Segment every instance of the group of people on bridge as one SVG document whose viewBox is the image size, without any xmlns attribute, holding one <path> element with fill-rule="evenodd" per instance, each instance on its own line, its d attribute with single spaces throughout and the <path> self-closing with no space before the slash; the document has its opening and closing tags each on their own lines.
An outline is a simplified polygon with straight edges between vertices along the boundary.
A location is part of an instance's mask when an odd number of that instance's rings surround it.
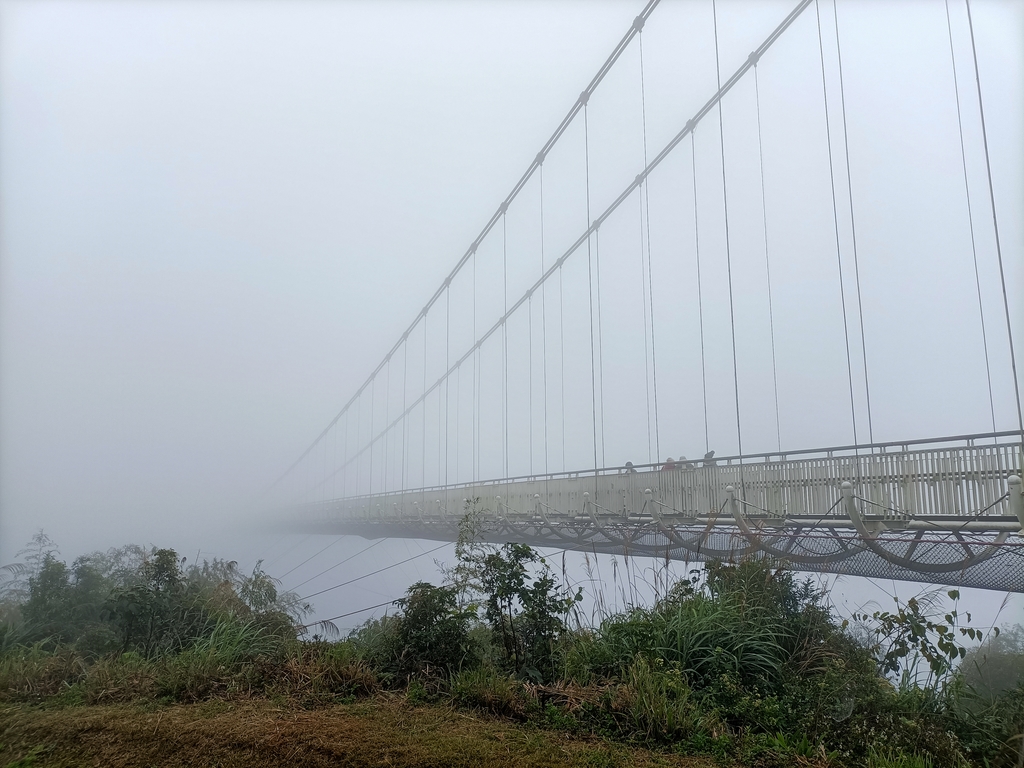
<svg viewBox="0 0 1024 768">
<path fill-rule="evenodd" d="M 678 460 L 668 457 L 664 463 L 660 466 L 660 471 L 668 471 L 688 469 L 693 469 L 698 468 L 698 462 L 688 460 L 685 456 L 681 456 Z M 715 450 L 710 450 L 705 455 L 699 464 L 701 466 L 713 466 L 717 463 L 714 458 Z M 636 474 L 638 470 L 631 461 L 627 461 L 620 474 Z M 658 465 L 648 465 L 653 469 Z"/>
</svg>

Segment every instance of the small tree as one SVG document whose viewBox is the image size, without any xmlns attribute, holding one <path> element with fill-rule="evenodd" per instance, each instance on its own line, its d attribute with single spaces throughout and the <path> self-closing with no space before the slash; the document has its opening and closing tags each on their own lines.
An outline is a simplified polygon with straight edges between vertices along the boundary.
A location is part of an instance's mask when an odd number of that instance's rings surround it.
<svg viewBox="0 0 1024 768">
<path fill-rule="evenodd" d="M 872 614 L 854 614 L 853 620 L 867 622 L 875 641 L 871 648 L 883 673 L 898 676 L 902 686 L 918 684 L 918 667 L 922 660 L 926 662 L 929 670 L 924 687 L 937 691 L 947 682 L 958 661 L 967 655 L 967 648 L 961 643 L 960 638 L 981 642 L 984 636 L 982 631 L 966 626 L 960 626 L 962 620 L 969 624 L 972 618 L 969 612 L 961 616 L 956 609 L 960 595 L 959 590 L 951 590 L 947 593 L 954 606 L 943 617 L 944 621 L 936 621 L 925 613 L 929 606 L 912 597 L 902 606 L 897 599 L 896 612 L 877 611 Z M 1000 631 L 996 627 L 992 632 L 997 636 Z"/>
<path fill-rule="evenodd" d="M 401 657 L 398 661 L 399 671 L 404 674 L 418 673 L 433 668 L 451 672 L 463 667 L 469 653 L 468 629 L 476 610 L 461 608 L 458 604 L 456 589 L 448 587 L 438 587 L 425 582 L 418 582 L 410 587 L 405 598 L 395 601 L 402 610 L 397 634 L 398 646 L 401 650 Z"/>
<path fill-rule="evenodd" d="M 545 561 L 527 544 L 507 543 L 483 559 L 480 580 L 485 596 L 485 615 L 494 632 L 500 636 L 507 661 L 516 672 L 538 679 L 549 679 L 553 673 L 554 644 L 565 630 L 565 615 L 582 596 L 581 590 L 574 595 L 567 594 L 556 584 Z M 534 565 L 540 571 L 535 578 L 531 574 L 528 565 Z"/>
</svg>

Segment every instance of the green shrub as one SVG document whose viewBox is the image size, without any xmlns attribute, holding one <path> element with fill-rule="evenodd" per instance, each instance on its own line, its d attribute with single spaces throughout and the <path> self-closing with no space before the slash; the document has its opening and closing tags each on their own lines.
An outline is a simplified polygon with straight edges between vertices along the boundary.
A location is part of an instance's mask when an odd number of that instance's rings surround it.
<svg viewBox="0 0 1024 768">
<path fill-rule="evenodd" d="M 699 733 L 710 733 L 721 724 L 714 710 L 704 709 L 693 695 L 678 666 L 667 667 L 657 662 L 653 665 L 643 656 L 637 656 L 634 662 L 625 670 L 622 683 L 616 688 L 612 705 L 612 709 L 625 716 L 627 733 L 638 734 L 647 740 L 671 742 L 689 739 Z"/>
<path fill-rule="evenodd" d="M 7 650 L 0 658 L 0 697 L 12 701 L 37 701 L 57 695 L 65 688 L 78 682 L 86 675 L 86 665 L 84 659 L 71 648 L 60 648 L 56 651 L 45 648 L 43 641 L 27 646 L 17 646 Z"/>
<path fill-rule="evenodd" d="M 449 688 L 449 695 L 453 703 L 462 707 L 482 709 L 499 715 L 524 718 L 533 705 L 532 697 L 528 695 L 523 683 L 508 675 L 487 667 L 461 670 L 451 677 Z"/>
</svg>

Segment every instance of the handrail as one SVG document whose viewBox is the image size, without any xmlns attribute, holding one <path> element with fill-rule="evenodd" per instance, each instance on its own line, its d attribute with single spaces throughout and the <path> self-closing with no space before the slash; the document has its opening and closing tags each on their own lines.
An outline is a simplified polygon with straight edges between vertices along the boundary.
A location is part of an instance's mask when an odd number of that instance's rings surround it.
<svg viewBox="0 0 1024 768">
<path fill-rule="evenodd" d="M 844 452 L 900 447 L 905 450 L 910 446 L 960 442 L 969 444 L 965 447 L 981 447 L 970 445 L 973 441 L 1009 437 L 1019 437 L 1021 442 L 1001 443 L 1000 447 L 1024 446 L 1024 434 L 1017 430 L 1003 431 L 897 441 L 854 444 L 820 448 L 715 457 L 708 460 L 700 459 L 686 460 L 697 468 L 714 466 L 723 461 L 728 467 L 734 461 L 764 460 L 762 464 L 775 457 L 784 462 L 795 456 L 808 456 L 814 454 L 825 454 L 827 458 L 836 458 L 832 454 Z M 625 465 L 601 468 L 509 477 L 406 489 L 344 497 L 348 501 L 397 495 L 421 494 L 524 482 L 543 482 L 551 480 L 586 478 L 603 475 L 617 475 L 628 469 Z M 656 471 L 664 465 L 659 463 L 631 465 L 633 470 Z M 318 503 L 323 504 L 334 503 L 340 499 L 332 499 Z"/>
</svg>

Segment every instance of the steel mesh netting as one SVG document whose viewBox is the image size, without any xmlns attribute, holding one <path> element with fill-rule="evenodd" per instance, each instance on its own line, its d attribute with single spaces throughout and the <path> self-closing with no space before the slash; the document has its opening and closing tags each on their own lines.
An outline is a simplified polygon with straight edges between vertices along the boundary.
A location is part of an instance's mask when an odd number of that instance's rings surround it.
<svg viewBox="0 0 1024 768">
<path fill-rule="evenodd" d="M 600 527 L 581 522 L 556 526 L 534 523 L 485 523 L 480 530 L 480 539 L 493 543 L 515 541 L 540 547 L 698 562 L 759 557 L 789 564 L 794 570 L 1017 592 L 1024 592 L 1024 539 L 1013 535 L 1000 542 L 997 536 L 932 534 L 924 538 L 905 532 L 876 536 L 870 544 L 854 533 L 836 535 L 820 530 L 806 532 L 768 531 L 757 538 L 758 547 L 738 532 L 694 526 L 661 529 L 655 525 Z M 396 537 L 456 541 L 458 525 L 434 522 L 335 522 L 306 525 L 307 530 L 329 533 L 349 533 L 369 538 Z"/>
</svg>

